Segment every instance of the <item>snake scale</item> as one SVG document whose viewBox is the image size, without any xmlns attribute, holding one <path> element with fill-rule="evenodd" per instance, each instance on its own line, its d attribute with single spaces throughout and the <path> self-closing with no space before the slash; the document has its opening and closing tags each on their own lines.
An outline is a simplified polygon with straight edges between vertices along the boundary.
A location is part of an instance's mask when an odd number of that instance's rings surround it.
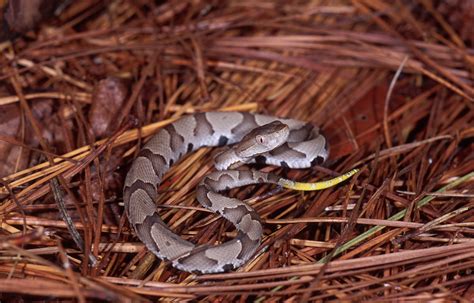
<svg viewBox="0 0 474 303">
<path fill-rule="evenodd" d="M 223 196 L 217 192 L 227 189 L 251 184 L 274 183 L 284 187 L 310 190 L 307 184 L 313 186 L 317 183 L 300 183 L 280 178 L 275 175 L 252 170 L 229 170 L 246 163 L 255 162 L 293 168 L 306 168 L 325 161 L 328 156 L 328 150 L 325 137 L 320 134 L 318 128 L 308 123 L 296 120 L 243 112 L 206 112 L 184 116 L 158 131 L 142 149 L 129 170 L 124 185 L 124 202 L 129 221 L 140 239 L 150 251 L 163 260 L 168 260 L 176 268 L 184 271 L 196 273 L 214 273 L 227 271 L 241 266 L 251 258 L 260 244 L 262 233 L 262 224 L 258 214 L 249 206 L 240 200 Z M 186 154 L 205 146 L 219 146 L 236 144 L 236 148 L 229 149 L 216 157 L 215 166 L 219 171 L 212 173 L 204 178 L 197 187 L 197 198 L 203 206 L 219 214 L 234 224 L 238 233 L 236 238 L 216 246 L 202 245 L 198 246 L 179 237 L 163 222 L 156 211 L 157 187 L 168 169 Z M 348 178 L 350 173 L 326 182 L 324 187 L 328 187 Z"/>
</svg>

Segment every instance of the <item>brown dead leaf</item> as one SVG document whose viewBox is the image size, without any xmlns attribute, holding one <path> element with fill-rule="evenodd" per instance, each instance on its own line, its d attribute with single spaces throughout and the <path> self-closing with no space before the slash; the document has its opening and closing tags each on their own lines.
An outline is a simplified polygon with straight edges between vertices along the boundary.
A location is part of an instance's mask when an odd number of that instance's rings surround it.
<svg viewBox="0 0 474 303">
<path fill-rule="evenodd" d="M 95 88 L 92 98 L 92 106 L 89 115 L 89 122 L 93 130 L 95 136 L 102 137 L 109 134 L 118 127 L 116 118 L 122 107 L 127 95 L 127 89 L 123 83 L 118 78 L 109 77 L 99 82 Z"/>
</svg>

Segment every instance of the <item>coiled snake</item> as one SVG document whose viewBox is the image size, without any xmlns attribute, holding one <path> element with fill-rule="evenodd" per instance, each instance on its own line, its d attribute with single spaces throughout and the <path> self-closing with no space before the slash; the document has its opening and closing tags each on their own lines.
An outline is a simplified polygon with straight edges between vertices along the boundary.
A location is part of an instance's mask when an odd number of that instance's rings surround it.
<svg viewBox="0 0 474 303">
<path fill-rule="evenodd" d="M 251 184 L 272 183 L 288 188 L 303 190 L 314 190 L 329 187 L 350 177 L 356 170 L 334 179 L 317 183 L 301 183 L 281 178 L 275 175 L 252 170 L 226 170 L 247 163 L 258 162 L 292 168 L 307 168 L 315 164 L 324 162 L 328 156 L 326 141 L 317 128 L 307 123 L 291 119 L 285 119 L 264 115 L 240 112 L 207 112 L 185 116 L 159 130 L 142 149 L 127 174 L 124 186 L 124 202 L 127 215 L 137 235 L 147 248 L 160 258 L 171 262 L 174 267 L 184 271 L 199 273 L 215 273 L 237 268 L 249 260 L 254 254 L 260 243 L 262 235 L 262 225 L 258 214 L 249 206 L 240 200 L 223 196 L 218 191 Z M 210 174 L 203 179 L 197 189 L 197 198 L 203 206 L 221 215 L 234 224 L 238 232 L 237 237 L 220 245 L 212 246 L 204 245 L 198 246 L 181 238 L 167 227 L 156 212 L 157 187 L 166 171 L 186 154 L 204 146 L 222 146 L 237 143 L 235 147 L 224 152 L 216 157 L 216 167 L 219 171 Z"/>
</svg>

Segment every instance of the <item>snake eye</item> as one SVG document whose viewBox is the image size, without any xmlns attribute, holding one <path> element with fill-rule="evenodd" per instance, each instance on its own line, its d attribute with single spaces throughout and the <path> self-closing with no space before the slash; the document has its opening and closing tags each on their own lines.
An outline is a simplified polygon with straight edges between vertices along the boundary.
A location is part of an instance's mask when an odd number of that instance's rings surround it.
<svg viewBox="0 0 474 303">
<path fill-rule="evenodd" d="M 265 138 L 263 136 L 259 135 L 257 135 L 256 138 L 257 142 L 262 143 L 260 144 L 264 144 L 265 142 Z"/>
</svg>

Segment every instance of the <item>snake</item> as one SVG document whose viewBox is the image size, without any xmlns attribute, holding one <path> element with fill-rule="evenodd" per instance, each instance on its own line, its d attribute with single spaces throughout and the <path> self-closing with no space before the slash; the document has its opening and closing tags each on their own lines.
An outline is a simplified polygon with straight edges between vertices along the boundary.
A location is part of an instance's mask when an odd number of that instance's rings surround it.
<svg viewBox="0 0 474 303">
<path fill-rule="evenodd" d="M 141 149 L 131 165 L 124 182 L 123 197 L 125 209 L 128 219 L 136 234 L 149 250 L 162 260 L 169 261 L 174 268 L 191 273 L 203 274 L 224 272 L 238 268 L 250 260 L 260 246 L 263 233 L 262 221 L 256 211 L 243 201 L 225 196 L 221 192 L 232 188 L 253 184 L 271 183 L 286 188 L 301 190 L 318 190 L 338 184 L 353 175 L 358 170 L 353 170 L 334 179 L 313 183 L 298 182 L 282 178 L 277 175 L 254 170 L 236 170 L 244 164 L 258 163 L 291 168 L 307 168 L 324 162 L 329 154 L 326 138 L 320 133 L 319 128 L 303 121 L 247 112 L 203 112 L 183 116 L 159 130 Z M 186 155 L 202 147 L 213 147 L 232 145 L 214 158 L 216 171 L 204 177 L 198 185 L 196 191 L 197 200 L 206 208 L 220 215 L 232 223 L 237 231 L 237 236 L 229 241 L 216 245 L 197 245 L 182 238 L 171 230 L 159 216 L 155 202 L 158 196 L 157 188 L 166 172 Z"/>
</svg>

